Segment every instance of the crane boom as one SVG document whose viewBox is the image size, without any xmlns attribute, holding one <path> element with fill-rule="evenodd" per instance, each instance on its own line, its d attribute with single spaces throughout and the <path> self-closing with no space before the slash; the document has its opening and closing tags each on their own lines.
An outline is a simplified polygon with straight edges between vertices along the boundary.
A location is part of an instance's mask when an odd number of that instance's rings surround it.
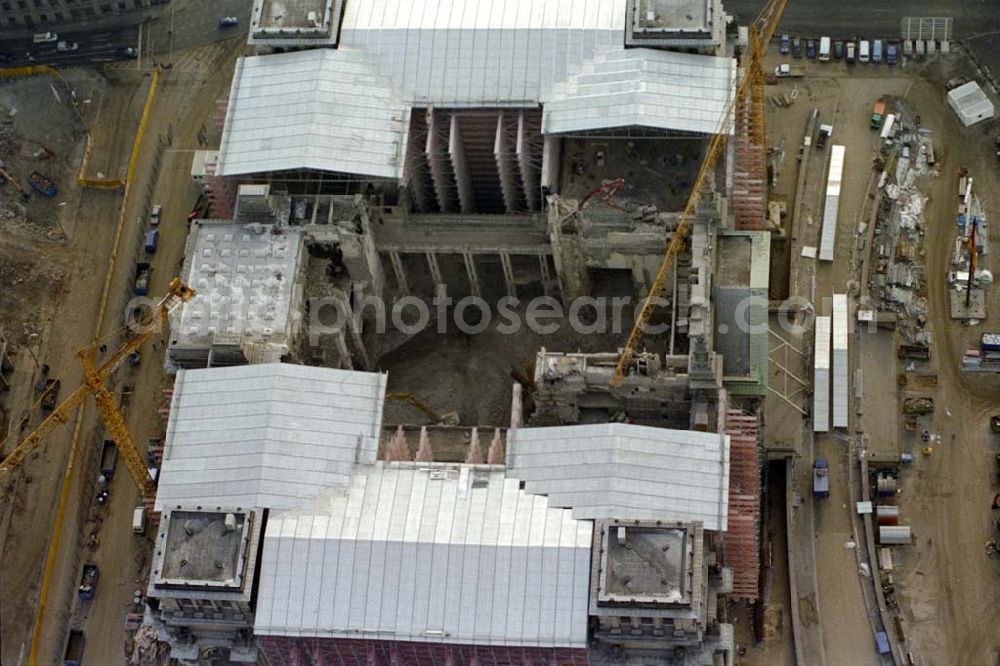
<svg viewBox="0 0 1000 666">
<path fill-rule="evenodd" d="M 721 117 L 718 131 L 713 135 L 687 201 L 641 310 L 621 351 L 610 382 L 613 387 L 621 386 L 638 349 L 659 298 L 665 288 L 667 279 L 677 253 L 684 247 L 690 227 L 691 221 L 705 188 L 725 146 L 727 131 L 736 107 L 747 94 L 754 92 L 755 83 L 763 79 L 756 74 L 762 71 L 761 59 L 767 43 L 773 35 L 788 0 L 770 0 L 751 25 L 750 61 L 745 65 L 745 74 L 740 80 Z M 757 122 L 763 142 L 763 117 Z M 758 113 L 763 114 L 762 91 L 759 92 L 761 101 Z"/>
<path fill-rule="evenodd" d="M 176 305 L 193 297 L 196 293 L 176 277 L 170 284 L 168 292 L 157 305 L 152 316 L 140 332 L 127 341 L 100 366 L 95 365 L 97 342 L 78 351 L 84 370 L 84 382 L 71 393 L 37 428 L 22 439 L 11 453 L 0 464 L 0 472 L 10 471 L 20 465 L 43 438 L 58 426 L 67 422 L 69 414 L 80 405 L 88 394 L 93 394 L 106 429 L 124 459 L 132 477 L 145 498 L 155 496 L 155 486 L 128 430 L 124 416 L 115 401 L 113 392 L 106 387 L 106 380 L 111 374 L 132 352 L 136 351 L 151 337 L 159 331 L 159 327 L 149 326 L 154 318 L 158 318 L 162 326 L 167 323 L 169 313 Z"/>
</svg>

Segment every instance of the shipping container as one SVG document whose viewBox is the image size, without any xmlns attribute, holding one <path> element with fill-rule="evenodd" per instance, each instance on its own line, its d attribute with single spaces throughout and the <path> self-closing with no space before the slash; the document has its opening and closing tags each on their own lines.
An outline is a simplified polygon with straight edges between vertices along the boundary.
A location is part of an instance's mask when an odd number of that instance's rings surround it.
<svg viewBox="0 0 1000 666">
<path fill-rule="evenodd" d="M 912 542 L 911 526 L 879 526 L 879 543 L 882 545 L 910 545 Z"/>
</svg>

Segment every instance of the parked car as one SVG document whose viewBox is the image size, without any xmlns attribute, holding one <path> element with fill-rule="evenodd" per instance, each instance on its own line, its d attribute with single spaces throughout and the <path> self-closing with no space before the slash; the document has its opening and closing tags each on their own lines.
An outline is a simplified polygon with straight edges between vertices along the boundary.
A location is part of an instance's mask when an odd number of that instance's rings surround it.
<svg viewBox="0 0 1000 666">
<path fill-rule="evenodd" d="M 809 59 L 815 59 L 817 54 L 817 49 L 815 40 L 809 39 L 806 43 L 806 57 Z"/>
<path fill-rule="evenodd" d="M 144 249 L 147 254 L 155 254 L 158 246 L 159 230 L 152 230 L 145 233 Z"/>
<path fill-rule="evenodd" d="M 854 41 L 849 41 L 846 46 L 845 60 L 847 64 L 854 64 L 856 56 L 856 45 Z"/>
<path fill-rule="evenodd" d="M 59 41 L 57 44 L 57 51 L 62 52 L 72 52 L 78 50 L 79 46 L 78 42 Z"/>
<path fill-rule="evenodd" d="M 832 45 L 829 37 L 824 36 L 820 38 L 819 45 L 818 60 L 825 62 L 830 61 L 832 53 Z"/>
<path fill-rule="evenodd" d="M 138 59 L 138 52 L 136 48 L 132 47 L 120 47 L 116 50 L 116 54 L 118 58 L 127 59 Z"/>
<path fill-rule="evenodd" d="M 862 40 L 859 42 L 858 53 L 858 63 L 868 63 L 870 60 L 870 44 L 868 40 Z"/>
<path fill-rule="evenodd" d="M 34 33 L 32 41 L 36 44 L 49 43 L 58 41 L 58 33 L 53 32 Z"/>
<path fill-rule="evenodd" d="M 883 40 L 874 40 L 872 44 L 872 62 L 878 64 L 882 62 L 883 56 Z"/>
<path fill-rule="evenodd" d="M 800 38 L 794 38 L 792 41 L 792 54 L 794 58 L 802 58 L 803 53 L 802 48 L 802 43 Z"/>
<path fill-rule="evenodd" d="M 234 27 L 238 25 L 238 17 L 234 16 L 228 16 L 224 17 L 220 17 L 218 24 L 220 28 Z"/>
<path fill-rule="evenodd" d="M 839 60 L 844 57 L 844 43 L 841 39 L 834 42 L 833 47 L 834 59 Z"/>
<path fill-rule="evenodd" d="M 781 35 L 779 47 L 779 53 L 783 55 L 789 54 L 790 48 L 790 36 L 786 33 Z"/>
<path fill-rule="evenodd" d="M 150 221 L 151 225 L 155 226 L 159 225 L 162 208 L 162 204 L 154 204 L 151 211 L 151 216 Z"/>
<path fill-rule="evenodd" d="M 894 44 L 888 44 L 886 48 L 886 60 L 887 64 L 891 66 L 896 64 L 898 59 L 898 45 Z"/>
</svg>

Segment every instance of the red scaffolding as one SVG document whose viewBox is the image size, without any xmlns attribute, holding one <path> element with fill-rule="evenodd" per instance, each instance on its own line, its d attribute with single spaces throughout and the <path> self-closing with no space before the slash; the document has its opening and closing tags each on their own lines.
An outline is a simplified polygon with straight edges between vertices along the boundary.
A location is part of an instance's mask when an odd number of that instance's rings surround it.
<svg viewBox="0 0 1000 666">
<path fill-rule="evenodd" d="M 756 600 L 759 596 L 760 545 L 759 540 L 760 510 L 760 463 L 758 443 L 758 422 L 756 417 L 737 410 L 728 410 L 726 418 L 726 432 L 730 437 L 730 463 L 728 525 L 725 537 L 725 562 L 733 570 L 733 599 Z"/>
</svg>

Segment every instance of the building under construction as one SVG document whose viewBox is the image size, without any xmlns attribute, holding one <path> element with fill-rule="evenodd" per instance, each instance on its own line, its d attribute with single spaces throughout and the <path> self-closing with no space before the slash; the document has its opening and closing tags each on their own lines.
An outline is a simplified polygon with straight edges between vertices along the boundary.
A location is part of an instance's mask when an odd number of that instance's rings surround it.
<svg viewBox="0 0 1000 666">
<path fill-rule="evenodd" d="M 233 661 L 263 658 L 270 664 L 662 663 L 729 664 L 735 659 L 728 602 L 759 599 L 760 531 L 759 405 L 768 390 L 766 321 L 770 246 L 752 148 L 743 134 L 723 158 L 682 231 L 678 227 L 712 134 L 721 130 L 736 87 L 735 35 L 719 1 L 591 0 L 585 3 L 465 0 L 445 14 L 432 2 L 332 0 L 256 1 L 249 37 L 259 54 L 240 59 L 226 106 L 219 153 L 198 154 L 191 173 L 211 195 L 214 219 L 193 223 L 184 275 L 200 294 L 174 316 L 169 358 L 177 370 L 157 506 L 164 514 L 158 538 L 171 548 L 191 548 L 201 529 L 218 531 L 250 577 L 236 579 L 230 570 L 151 580 L 150 622 L 183 660 L 211 646 L 228 650 Z M 413 333 L 382 332 L 360 302 L 478 296 L 489 302 L 545 296 L 564 304 L 599 296 L 642 297 L 654 289 L 666 246 L 683 233 L 686 243 L 671 267 L 656 321 L 661 328 L 630 361 L 620 386 L 612 385 L 621 341 L 610 334 L 595 353 L 564 342 L 534 346 L 527 372 L 511 373 L 505 419 L 432 427 L 411 423 L 385 433 L 386 374 L 375 374 L 394 350 L 405 365 Z M 337 329 L 315 328 L 315 298 L 358 315 Z M 461 455 L 435 456 L 434 443 L 462 437 Z M 488 452 L 478 443 L 479 430 L 496 432 Z M 454 387 L 476 395 L 475 375 Z M 206 598 L 222 617 L 205 622 Z M 452 382 L 444 367 L 426 381 Z"/>
</svg>

